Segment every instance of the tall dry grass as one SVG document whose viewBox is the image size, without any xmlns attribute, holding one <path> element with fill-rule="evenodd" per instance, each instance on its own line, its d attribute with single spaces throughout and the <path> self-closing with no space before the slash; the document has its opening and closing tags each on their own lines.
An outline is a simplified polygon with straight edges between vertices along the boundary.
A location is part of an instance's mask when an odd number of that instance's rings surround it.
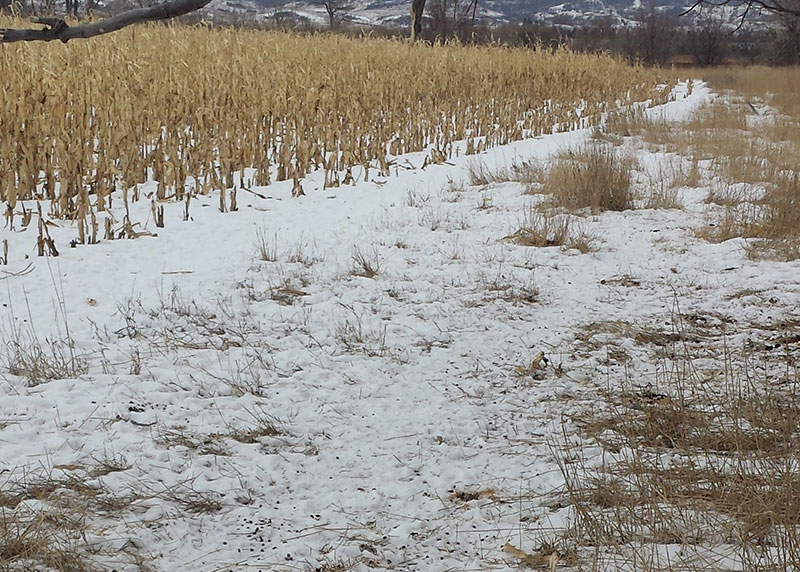
<svg viewBox="0 0 800 572">
<path fill-rule="evenodd" d="M 644 114 L 627 112 L 612 115 L 603 128 L 605 136 L 637 136 L 653 150 L 675 153 L 691 161 L 692 168 L 682 180 L 695 186 L 710 186 L 708 201 L 723 208 L 712 211 L 708 226 L 699 233 L 705 238 L 717 242 L 739 237 L 750 239 L 748 252 L 753 256 L 786 259 L 800 258 L 800 176 L 798 161 L 800 154 L 800 101 L 796 95 L 800 89 L 800 68 L 772 68 L 752 67 L 702 71 L 712 88 L 723 96 L 703 106 L 685 123 L 669 122 L 662 118 L 648 118 Z"/>
<path fill-rule="evenodd" d="M 751 66 L 701 70 L 703 78 L 714 90 L 727 91 L 742 95 L 750 101 L 759 100 L 765 101 L 787 115 L 796 117 L 800 115 L 800 100 L 796 97 L 800 87 L 800 67 L 777 67 Z"/>
<path fill-rule="evenodd" d="M 741 351 L 728 346 L 725 330 L 679 315 L 670 333 L 634 331 L 631 341 L 657 347 L 662 373 L 653 380 L 629 379 L 610 389 L 594 407 L 575 417 L 585 441 L 577 446 L 565 439 L 558 458 L 566 484 L 564 502 L 575 514 L 566 535 L 588 566 L 584 569 L 645 571 L 740 570 L 785 571 L 800 567 L 800 412 L 797 352 L 791 342 L 799 335 L 796 321 L 757 327 L 758 335 L 788 343 L 779 352 L 774 345 L 745 345 Z M 703 340 L 696 347 L 690 340 Z"/>
<path fill-rule="evenodd" d="M 722 222 L 706 234 L 712 239 L 721 240 L 738 236 L 755 239 L 750 246 L 750 255 L 793 259 L 800 258 L 800 166 L 797 161 L 800 154 L 800 101 L 797 96 L 800 86 L 800 68 L 778 68 L 750 67 L 721 71 L 707 72 L 706 79 L 713 88 L 742 99 L 748 113 L 747 134 L 744 138 L 746 149 L 736 157 L 729 154 L 723 160 L 720 170 L 727 183 L 753 183 L 743 201 L 728 205 Z"/>
<path fill-rule="evenodd" d="M 551 195 L 555 204 L 571 209 L 589 209 L 594 213 L 605 211 L 623 211 L 633 207 L 632 174 L 633 160 L 611 146 L 599 144 L 589 144 L 579 148 L 567 150 L 559 154 L 547 173 L 542 184 L 542 191 Z"/>
<path fill-rule="evenodd" d="M 328 187 L 389 171 L 388 156 L 435 147 L 432 160 L 443 160 L 453 152 L 452 142 L 466 139 L 468 154 L 533 135 L 597 123 L 602 112 L 630 101 L 665 98 L 669 90 L 656 88 L 664 73 L 626 65 L 605 55 L 579 55 L 565 50 L 537 52 L 494 47 L 424 46 L 393 40 L 196 27 L 151 25 L 131 27 L 115 34 L 67 44 L 24 43 L 5 46 L 0 55 L 0 81 L 4 94 L 0 104 L 0 197 L 12 214 L 18 200 L 50 199 L 52 215 L 90 221 L 90 212 L 106 210 L 115 190 L 124 190 L 124 203 L 140 199 L 137 184 L 157 180 L 156 201 L 184 200 L 187 195 L 242 185 L 268 185 L 273 180 L 300 180 L 311 171 L 324 170 Z M 79 243 L 97 235 L 96 221 L 80 226 Z"/>
</svg>

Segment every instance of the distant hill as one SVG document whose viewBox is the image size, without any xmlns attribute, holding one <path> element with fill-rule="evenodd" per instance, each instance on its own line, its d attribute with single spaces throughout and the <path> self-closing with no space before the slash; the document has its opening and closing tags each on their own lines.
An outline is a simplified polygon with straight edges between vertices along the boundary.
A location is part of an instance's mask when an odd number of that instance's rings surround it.
<svg viewBox="0 0 800 572">
<path fill-rule="evenodd" d="M 631 20 L 642 5 L 641 0 L 480 0 L 477 17 L 480 22 L 492 25 L 507 22 L 519 22 L 527 20 L 535 20 L 553 23 L 579 25 L 597 18 L 605 18 L 620 23 Z M 212 7 L 219 12 L 258 14 L 267 17 L 281 15 L 320 24 L 327 23 L 327 16 L 321 3 L 314 0 L 214 0 Z M 355 23 L 382 25 L 408 25 L 410 0 L 352 0 L 353 9 L 348 12 L 348 19 Z M 655 5 L 669 12 L 677 14 L 687 8 L 683 0 L 655 0 Z"/>
</svg>

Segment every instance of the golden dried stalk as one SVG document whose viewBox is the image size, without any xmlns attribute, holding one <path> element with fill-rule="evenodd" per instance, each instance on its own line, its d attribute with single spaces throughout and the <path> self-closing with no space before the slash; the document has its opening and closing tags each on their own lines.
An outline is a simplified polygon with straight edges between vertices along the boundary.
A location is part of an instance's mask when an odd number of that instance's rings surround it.
<svg viewBox="0 0 800 572">
<path fill-rule="evenodd" d="M 450 45 L 433 47 L 392 40 L 179 26 L 141 25 L 110 35 L 68 44 L 8 44 L 0 55 L 0 76 L 5 92 L 0 107 L 0 199 L 13 211 L 19 200 L 50 200 L 53 215 L 85 219 L 93 210 L 104 211 L 114 190 L 131 191 L 124 201 L 139 201 L 139 183 L 157 180 L 157 200 L 184 200 L 187 195 L 244 186 L 247 168 L 256 185 L 292 180 L 295 195 L 303 190 L 300 182 L 311 170 L 325 169 L 325 188 L 351 182 L 355 165 L 388 175 L 391 156 L 433 148 L 433 162 L 445 161 L 454 155 L 455 141 L 468 140 L 467 154 L 478 153 L 496 145 L 565 129 L 596 124 L 603 112 L 639 100 L 664 101 L 672 84 L 659 88 L 668 72 L 630 66 L 607 55 L 579 55 L 566 50 L 550 51 Z M 20 22 L 0 18 L 0 27 L 13 27 Z"/>
</svg>

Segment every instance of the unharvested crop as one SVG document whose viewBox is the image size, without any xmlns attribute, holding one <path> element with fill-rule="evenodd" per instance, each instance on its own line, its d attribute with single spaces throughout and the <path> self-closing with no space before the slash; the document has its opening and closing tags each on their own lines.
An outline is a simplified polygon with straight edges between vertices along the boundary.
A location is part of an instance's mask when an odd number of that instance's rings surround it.
<svg viewBox="0 0 800 572">
<path fill-rule="evenodd" d="M 181 26 L 146 25 L 132 27 L 115 34 L 67 44 L 18 44 L 6 46 L 0 55 L 0 79 L 4 95 L 0 107 L 0 200 L 6 203 L 7 217 L 20 214 L 19 200 L 49 200 L 49 215 L 77 220 L 78 243 L 92 243 L 100 236 L 138 236 L 130 220 L 105 222 L 96 213 L 108 210 L 112 200 L 125 205 L 144 198 L 139 184 L 156 180 L 154 202 L 187 201 L 193 195 L 221 191 L 220 208 L 226 211 L 226 189 L 267 185 L 275 181 L 293 181 L 298 195 L 301 181 L 310 171 L 323 170 L 328 187 L 388 174 L 392 156 L 414 151 L 429 150 L 431 162 L 440 162 L 454 153 L 453 142 L 466 139 L 465 152 L 471 153 L 521 138 L 597 123 L 602 112 L 640 99 L 664 100 L 670 85 L 658 87 L 659 72 L 626 65 L 608 56 L 484 47 L 410 45 L 404 41 Z"/>
</svg>

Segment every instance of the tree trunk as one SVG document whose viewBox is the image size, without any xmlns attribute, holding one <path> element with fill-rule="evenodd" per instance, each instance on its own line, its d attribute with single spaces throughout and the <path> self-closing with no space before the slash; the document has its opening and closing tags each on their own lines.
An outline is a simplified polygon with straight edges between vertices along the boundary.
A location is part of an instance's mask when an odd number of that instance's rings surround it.
<svg viewBox="0 0 800 572">
<path fill-rule="evenodd" d="M 421 36 L 422 26 L 422 18 L 426 1 L 427 0 L 412 0 L 411 11 L 411 20 L 412 26 L 411 35 L 412 41 L 416 41 Z"/>
<path fill-rule="evenodd" d="M 332 30 L 335 26 L 335 22 L 336 12 L 335 7 L 333 4 L 333 0 L 329 0 L 325 5 L 326 11 L 328 15 L 329 19 L 329 26 Z"/>
</svg>

